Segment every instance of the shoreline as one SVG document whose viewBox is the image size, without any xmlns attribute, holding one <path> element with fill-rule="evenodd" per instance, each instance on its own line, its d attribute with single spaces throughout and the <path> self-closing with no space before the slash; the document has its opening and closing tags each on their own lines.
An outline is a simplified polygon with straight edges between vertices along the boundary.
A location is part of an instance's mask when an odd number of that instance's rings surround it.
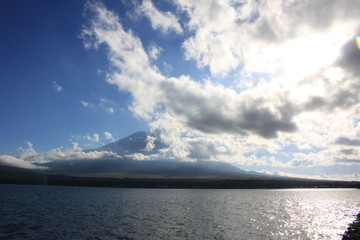
<svg viewBox="0 0 360 240">
<path fill-rule="evenodd" d="M 351 223 L 343 235 L 342 240 L 360 240 L 360 212 L 359 212 L 356 218 L 353 223 Z"/>
<path fill-rule="evenodd" d="M 160 178 L 156 179 L 150 178 L 122 178 L 124 179 L 114 178 L 86 177 L 78 177 L 62 175 L 38 175 L 40 176 L 23 177 L 10 177 L 6 178 L 0 177 L 0 184 L 15 184 L 38 185 L 78 186 L 99 187 L 135 188 L 155 188 L 178 189 L 261 189 L 310 188 L 316 189 L 337 188 L 352 188 L 359 189 L 360 185 L 359 182 L 324 181 L 305 180 L 263 179 L 228 179 L 184 178 Z"/>
</svg>

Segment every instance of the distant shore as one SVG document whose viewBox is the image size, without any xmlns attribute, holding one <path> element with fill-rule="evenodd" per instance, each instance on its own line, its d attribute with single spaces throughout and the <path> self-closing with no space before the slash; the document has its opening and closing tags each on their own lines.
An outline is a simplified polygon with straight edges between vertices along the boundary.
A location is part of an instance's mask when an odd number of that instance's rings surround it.
<svg viewBox="0 0 360 240">
<path fill-rule="evenodd" d="M 134 177 L 122 178 L 94 177 L 88 177 L 70 176 L 62 174 L 48 174 L 44 172 L 10 167 L 0 167 L 0 184 L 23 184 L 46 185 L 81 186 L 108 187 L 139 188 L 174 188 L 172 189 L 183 188 L 212 189 L 248 189 L 305 188 L 360 188 L 360 182 L 333 181 L 301 179 L 257 178 L 241 178 L 219 177 L 210 176 L 208 177 L 165 177 L 153 178 L 145 175 L 142 177 L 138 176 Z"/>
<path fill-rule="evenodd" d="M 360 188 L 359 182 L 324 181 L 304 180 L 299 180 L 251 179 L 221 179 L 187 178 L 161 178 L 157 179 L 145 178 L 126 178 L 122 179 L 116 178 L 100 178 L 78 177 L 59 175 L 36 175 L 34 176 L 16 176 L 8 177 L 0 176 L 0 184 L 21 184 L 44 185 L 82 186 L 105 187 L 136 188 L 152 188 L 187 189 L 191 188 L 200 189 L 268 189 L 291 188 Z"/>
<path fill-rule="evenodd" d="M 344 234 L 342 240 L 360 240 L 360 213 L 358 213 L 356 220 L 351 224 L 350 225 Z"/>
</svg>

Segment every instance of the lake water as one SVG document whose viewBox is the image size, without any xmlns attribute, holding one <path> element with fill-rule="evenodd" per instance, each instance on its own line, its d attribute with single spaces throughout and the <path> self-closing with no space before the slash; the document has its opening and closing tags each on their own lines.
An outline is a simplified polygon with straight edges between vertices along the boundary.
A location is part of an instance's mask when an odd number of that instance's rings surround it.
<svg viewBox="0 0 360 240">
<path fill-rule="evenodd" d="M 249 190 L 161 189 L 134 189 L 46 186 L 0 185 L 0 239 L 202 239 L 335 239 L 339 239 L 360 210 L 360 190 L 354 189 L 315 189 Z"/>
</svg>

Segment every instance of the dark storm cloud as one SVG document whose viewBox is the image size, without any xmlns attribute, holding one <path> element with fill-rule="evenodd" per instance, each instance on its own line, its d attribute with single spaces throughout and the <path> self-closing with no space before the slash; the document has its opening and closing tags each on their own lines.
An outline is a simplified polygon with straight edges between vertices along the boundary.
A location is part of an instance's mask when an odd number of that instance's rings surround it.
<svg viewBox="0 0 360 240">
<path fill-rule="evenodd" d="M 339 66 L 352 76 L 351 77 L 343 79 L 342 85 L 338 86 L 338 90 L 331 95 L 330 102 L 333 107 L 348 108 L 354 105 L 359 103 L 360 99 L 359 90 L 360 92 L 360 51 L 357 46 L 355 40 L 355 35 L 350 39 L 348 40 L 346 44 L 342 47 L 340 56 L 336 62 L 335 61 L 335 66 Z"/>
<path fill-rule="evenodd" d="M 273 107 L 270 111 L 270 107 L 266 106 L 266 99 L 256 98 L 240 101 L 232 98 L 241 98 L 238 96 L 228 99 L 226 93 L 219 91 L 218 95 L 209 94 L 194 87 L 188 86 L 180 86 L 176 81 L 167 83 L 163 85 L 166 90 L 167 110 L 173 114 L 182 118 L 188 127 L 210 134 L 227 133 L 243 135 L 247 135 L 251 133 L 258 135 L 265 138 L 276 138 L 279 132 L 295 132 L 297 128 L 296 124 L 292 122 L 293 117 L 295 114 L 295 107 L 284 99 L 282 106 Z"/>
<path fill-rule="evenodd" d="M 333 111 L 335 109 L 346 109 L 351 107 L 359 103 L 360 97 L 358 93 L 360 89 L 356 83 L 351 83 L 344 89 L 338 89 L 329 95 L 329 96 L 326 100 L 324 97 L 316 96 L 312 96 L 307 100 L 303 106 L 304 111 L 310 111 L 318 109 L 324 109 L 329 111 Z"/>
<path fill-rule="evenodd" d="M 292 105 L 288 104 L 276 109 L 280 112 L 280 117 L 275 114 L 266 108 L 258 108 L 254 105 L 247 109 L 243 109 L 239 114 L 241 120 L 236 124 L 243 129 L 251 131 L 265 138 L 277 138 L 277 131 L 284 132 L 295 132 L 297 129 L 296 124 L 292 122 L 292 118 L 295 112 Z"/>
<path fill-rule="evenodd" d="M 360 51 L 357 46 L 355 40 L 355 33 L 354 36 L 347 41 L 342 48 L 340 55 L 338 59 L 335 63 L 335 66 L 338 66 L 342 68 L 348 73 L 350 73 L 351 77 L 347 77 L 343 79 L 342 85 L 336 87 L 338 90 L 332 94 L 331 99 L 331 105 L 335 107 L 344 108 L 348 108 L 354 105 L 359 103 L 360 97 L 359 98 L 360 84 Z"/>
<path fill-rule="evenodd" d="M 278 132 L 293 132 L 297 129 L 296 125 L 292 122 L 290 117 L 283 115 L 279 118 L 267 108 L 257 109 L 254 105 L 254 109 L 247 109 L 239 110 L 236 118 L 228 118 L 215 109 L 209 112 L 201 112 L 195 115 L 191 114 L 186 116 L 186 121 L 189 126 L 205 133 L 236 133 L 242 135 L 248 135 L 249 131 L 265 138 L 276 138 Z"/>
<path fill-rule="evenodd" d="M 331 105 L 334 107 L 337 107 L 345 109 L 350 107 L 358 103 L 359 101 L 359 96 L 356 85 L 355 87 L 354 85 L 352 88 L 341 90 L 335 93 L 332 97 Z"/>
<path fill-rule="evenodd" d="M 353 37 L 348 40 L 346 44 L 342 47 L 340 57 L 336 63 L 339 66 L 343 68 L 349 72 L 355 77 L 360 77 L 360 51 L 357 46 L 355 40 L 356 35 L 360 33 L 360 28 L 359 26 L 359 31 L 355 32 Z"/>
<path fill-rule="evenodd" d="M 335 144 L 341 145 L 352 146 L 360 146 L 360 139 L 352 139 L 345 137 L 340 137 L 335 140 Z"/>
</svg>

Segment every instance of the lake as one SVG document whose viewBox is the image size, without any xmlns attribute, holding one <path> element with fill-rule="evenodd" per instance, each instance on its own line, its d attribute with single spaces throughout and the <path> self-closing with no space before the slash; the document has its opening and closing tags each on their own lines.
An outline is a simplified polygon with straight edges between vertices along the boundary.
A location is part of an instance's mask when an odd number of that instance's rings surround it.
<svg viewBox="0 0 360 240">
<path fill-rule="evenodd" d="M 0 185 L 0 239 L 339 239 L 360 210 L 360 189 L 292 189 L 270 190 L 220 190 L 198 189 L 135 189 L 55 186 Z"/>
</svg>

